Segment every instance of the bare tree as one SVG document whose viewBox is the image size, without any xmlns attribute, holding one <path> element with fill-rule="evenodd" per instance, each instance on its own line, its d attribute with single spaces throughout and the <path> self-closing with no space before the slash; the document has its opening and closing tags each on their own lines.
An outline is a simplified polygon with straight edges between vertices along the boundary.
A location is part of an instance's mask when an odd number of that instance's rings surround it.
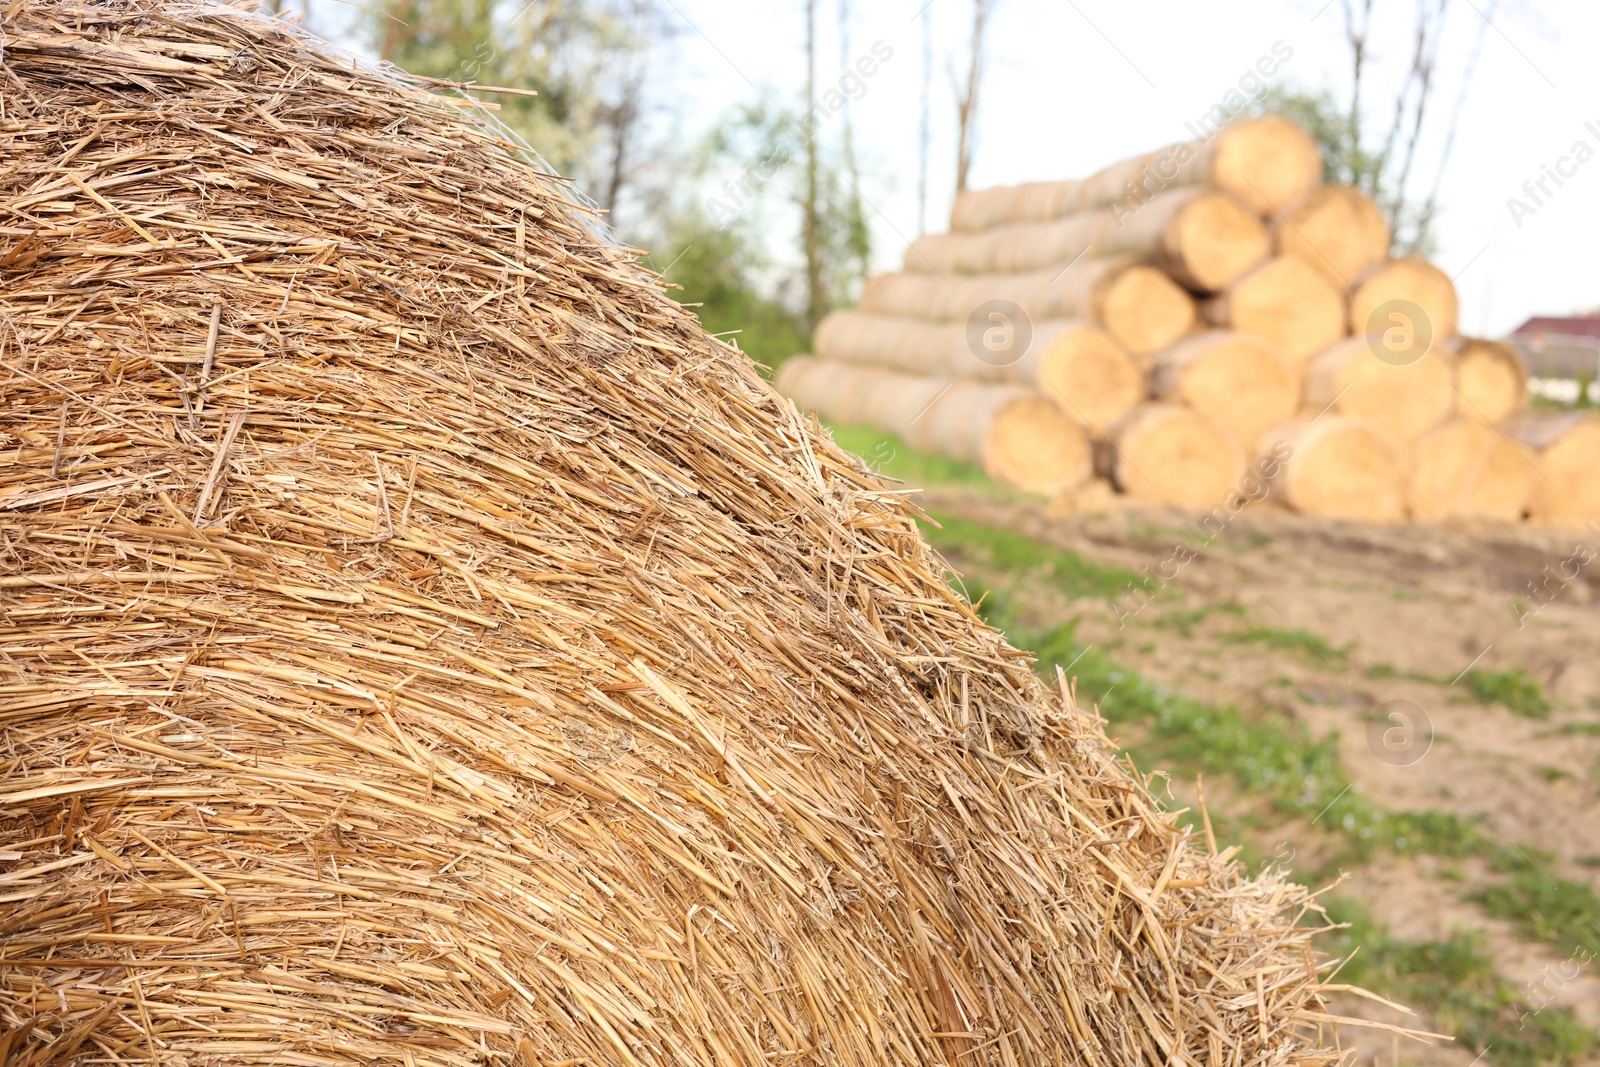
<svg viewBox="0 0 1600 1067">
<path fill-rule="evenodd" d="M 849 189 L 846 199 L 846 249 L 854 260 L 853 273 L 856 280 L 864 280 L 870 268 L 870 247 L 869 234 L 860 186 L 861 176 L 855 152 L 850 96 L 846 93 L 842 105 L 842 145 L 844 173 Z M 839 40 L 841 70 L 847 73 L 852 69 L 853 59 L 851 52 L 851 13 L 850 0 L 838 0 Z"/>
<path fill-rule="evenodd" d="M 979 93 L 984 67 L 984 43 L 987 20 L 990 13 L 991 0 L 973 0 L 973 24 L 965 83 L 957 92 L 958 131 L 956 193 L 964 192 L 967 186 L 976 137 L 976 124 Z"/>
<path fill-rule="evenodd" d="M 1426 251 L 1432 240 L 1431 228 L 1437 205 L 1437 193 L 1459 121 L 1462 102 L 1475 70 L 1482 36 L 1463 77 L 1433 189 L 1420 208 L 1413 206 L 1409 190 L 1423 134 L 1434 114 L 1430 106 L 1435 92 L 1439 52 L 1451 0 L 1417 0 L 1408 67 L 1394 95 L 1387 125 L 1380 138 L 1371 141 L 1366 135 L 1364 106 L 1365 78 L 1369 61 L 1374 0 L 1341 0 L 1346 41 L 1350 49 L 1352 84 L 1349 106 L 1330 158 L 1336 161 L 1336 177 L 1369 192 L 1385 211 L 1398 247 L 1408 251 Z"/>
<path fill-rule="evenodd" d="M 1416 45 L 1410 74 L 1417 87 L 1417 98 L 1413 109 L 1411 125 L 1399 174 L 1396 181 L 1397 199 L 1392 209 L 1391 226 L 1405 209 L 1408 185 L 1434 85 L 1434 77 L 1440 40 L 1442 36 L 1449 0 L 1440 0 L 1430 13 L 1428 0 L 1418 0 L 1418 23 Z"/>
<path fill-rule="evenodd" d="M 597 182 L 599 205 L 608 212 L 615 212 L 624 188 L 633 177 L 644 110 L 644 89 L 649 76 L 652 47 L 676 35 L 675 24 L 664 18 L 655 0 L 620 0 L 610 17 L 615 21 L 606 50 L 616 68 L 611 77 L 602 79 L 611 83 L 595 110 L 595 125 L 603 135 L 607 160 Z"/>
<path fill-rule="evenodd" d="M 1348 135 L 1349 149 L 1346 164 L 1349 170 L 1348 179 L 1354 184 L 1359 184 L 1360 170 L 1362 116 L 1361 111 L 1362 81 L 1370 35 L 1374 0 L 1360 0 L 1360 18 L 1358 23 L 1356 10 L 1350 0 L 1341 0 L 1345 23 L 1345 35 L 1352 54 L 1352 89 L 1348 120 Z"/>
<path fill-rule="evenodd" d="M 1434 177 L 1428 196 L 1418 214 L 1416 226 L 1419 234 L 1425 238 L 1430 236 L 1437 211 L 1438 198 L 1453 149 L 1463 109 L 1478 66 L 1487 32 L 1498 8 L 1498 0 L 1490 0 L 1479 24 L 1473 48 L 1467 62 L 1449 120 Z"/>
<path fill-rule="evenodd" d="M 824 272 L 819 211 L 819 147 L 815 129 L 817 44 L 816 35 L 816 0 L 805 0 L 807 77 L 806 82 L 806 186 L 803 201 L 803 237 L 806 265 L 808 326 L 814 328 L 828 308 L 828 297 Z"/>
<path fill-rule="evenodd" d="M 922 73 L 918 173 L 918 236 L 927 233 L 926 224 L 930 154 L 931 124 L 932 30 L 932 0 L 922 9 Z"/>
</svg>

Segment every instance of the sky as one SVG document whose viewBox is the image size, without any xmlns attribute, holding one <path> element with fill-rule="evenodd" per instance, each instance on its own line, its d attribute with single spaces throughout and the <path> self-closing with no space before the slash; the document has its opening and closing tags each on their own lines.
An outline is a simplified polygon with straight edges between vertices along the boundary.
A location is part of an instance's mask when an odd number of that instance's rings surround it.
<svg viewBox="0 0 1600 1067">
<path fill-rule="evenodd" d="M 1363 93 L 1370 140 L 1384 133 L 1410 55 L 1415 3 L 1446 4 L 1447 21 L 1412 189 L 1424 195 L 1440 173 L 1439 265 L 1457 281 L 1463 332 L 1500 337 L 1534 314 L 1573 314 L 1600 309 L 1600 37 L 1600 2 L 1580 0 L 1375 0 L 1375 26 Z M 1341 0 L 1139 0 L 992 0 L 987 74 L 980 100 L 972 187 L 1085 176 L 1117 160 L 1193 136 L 1184 128 L 1214 105 L 1264 56 L 1285 54 L 1276 78 L 1293 88 L 1328 91 L 1347 104 L 1351 79 Z M 847 63 L 873 56 L 873 73 L 856 86 L 850 108 L 874 237 L 874 269 L 895 269 L 906 244 L 919 233 L 918 150 L 924 74 L 924 18 L 930 26 L 931 165 L 925 218 L 929 232 L 945 230 L 955 181 L 955 71 L 967 48 L 973 0 L 818 0 L 820 87 L 836 86 Z M 803 0 L 658 0 L 677 33 L 656 55 L 650 102 L 656 122 L 684 139 L 709 128 L 735 104 L 765 95 L 798 103 L 805 79 Z M 319 1 L 315 29 L 338 36 L 339 8 Z M 1461 117 L 1447 167 L 1439 168 L 1446 132 L 1459 98 Z M 1477 70 L 1461 97 L 1465 70 L 1476 51 Z M 839 34 L 839 4 L 848 8 L 848 37 Z M 773 243 L 793 252 L 791 235 L 774 231 Z M 838 117 L 821 127 L 823 138 L 837 138 Z"/>
<path fill-rule="evenodd" d="M 1482 48 L 1441 185 L 1438 264 L 1457 279 L 1464 331 L 1499 337 L 1533 314 L 1568 314 L 1600 308 L 1600 61 L 1600 5 L 1590 0 L 1446 0 L 1448 15 L 1414 185 L 1424 193 L 1436 174 L 1447 126 L 1474 46 Z M 1222 5 L 1173 0 L 998 0 L 989 35 L 989 74 L 982 93 L 972 186 L 1082 177 L 1116 160 L 1189 137 L 1184 127 L 1213 105 L 1264 55 L 1291 50 L 1278 77 L 1294 87 L 1328 90 L 1348 102 L 1351 75 L 1340 0 L 1228 0 Z M 856 57 L 892 49 L 851 105 L 881 268 L 892 269 L 918 225 L 918 137 L 923 77 L 923 0 L 853 0 L 846 52 Z M 661 90 L 687 129 L 764 90 L 796 97 L 804 86 L 803 12 L 800 0 L 669 0 L 668 14 L 681 28 Z M 951 71 L 966 46 L 971 0 L 932 0 L 932 120 L 929 231 L 944 230 L 954 186 L 955 107 Z M 1385 129 L 1395 90 L 1410 58 L 1414 5 L 1400 0 L 1377 0 L 1373 48 L 1364 96 L 1374 135 Z M 836 82 L 841 67 L 836 0 L 818 0 L 822 86 Z M 1566 171 L 1558 187 L 1545 168 Z"/>
</svg>

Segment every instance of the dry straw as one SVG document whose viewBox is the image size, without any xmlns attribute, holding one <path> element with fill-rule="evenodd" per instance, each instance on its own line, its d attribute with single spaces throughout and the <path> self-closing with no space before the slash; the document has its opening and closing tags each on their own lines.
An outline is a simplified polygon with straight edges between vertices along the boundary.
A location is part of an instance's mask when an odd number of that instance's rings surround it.
<svg viewBox="0 0 1600 1067">
<path fill-rule="evenodd" d="M 714 342 L 484 119 L 480 106 L 338 58 L 285 24 L 232 6 L 12 1 L 4 10 L 0 130 L 0 729 L 0 1060 L 10 1067 L 62 1064 L 239 1065 L 946 1065 L 1321 1064 L 1314 908 L 1302 888 L 1246 872 L 1182 833 L 1066 692 L 1043 692 L 1025 662 L 950 592 L 903 504 L 764 385 L 743 356 Z"/>
</svg>

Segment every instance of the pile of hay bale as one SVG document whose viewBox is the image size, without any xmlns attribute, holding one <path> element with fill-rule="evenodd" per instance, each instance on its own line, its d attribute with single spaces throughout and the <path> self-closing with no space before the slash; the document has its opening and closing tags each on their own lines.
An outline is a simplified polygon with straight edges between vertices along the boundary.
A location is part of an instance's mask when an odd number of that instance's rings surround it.
<svg viewBox="0 0 1600 1067">
<path fill-rule="evenodd" d="M 995 478 L 1027 490 L 1082 501 L 1111 499 L 1209 509 L 1236 495 L 1244 473 L 1270 462 L 1277 500 L 1301 512 L 1382 522 L 1467 517 L 1571 523 L 1600 518 L 1600 468 L 1589 462 L 1600 428 L 1591 418 L 1529 417 L 1526 373 L 1509 345 L 1458 336 L 1459 303 L 1451 278 L 1419 256 L 1390 257 L 1391 235 L 1382 211 L 1359 189 L 1322 184 L 1322 160 L 1313 139 L 1289 119 L 1268 115 L 1227 124 L 1207 138 L 1119 162 L 1082 181 L 1046 182 L 966 192 L 953 205 L 950 233 L 922 237 L 906 251 L 903 270 L 869 279 L 856 310 L 835 312 L 818 326 L 811 356 L 790 360 L 779 370 L 779 389 L 830 420 L 892 431 L 916 447 L 982 464 Z"/>
<path fill-rule="evenodd" d="M 9 1067 L 141 1062 L 169 1067 L 344 1067 L 1189 1065 L 1328 1065 L 1309 895 L 1272 872 L 1255 877 L 1164 812 L 1064 685 L 1050 688 L 950 590 L 906 507 L 679 307 L 470 101 L 341 57 L 287 24 L 236 5 L 38 0 L 3 11 L 0 265 L 0 1061 Z"/>
</svg>

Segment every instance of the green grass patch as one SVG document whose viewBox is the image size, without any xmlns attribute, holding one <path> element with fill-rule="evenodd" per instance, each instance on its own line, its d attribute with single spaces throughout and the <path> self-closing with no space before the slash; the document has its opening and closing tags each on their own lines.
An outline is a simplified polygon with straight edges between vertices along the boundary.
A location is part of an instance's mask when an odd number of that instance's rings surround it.
<svg viewBox="0 0 1600 1067">
<path fill-rule="evenodd" d="M 1244 607 L 1234 604 L 1213 604 L 1186 611 L 1171 612 L 1155 619 L 1152 625 L 1162 629 L 1175 629 L 1184 637 L 1192 636 L 1194 628 L 1214 614 L 1222 613 L 1237 617 L 1244 616 Z"/>
<path fill-rule="evenodd" d="M 1600 954 L 1600 900 L 1587 885 L 1547 874 L 1550 858 L 1518 849 L 1498 857 L 1495 868 L 1509 876 L 1505 882 L 1489 887 L 1479 897 L 1489 915 L 1514 922 L 1527 934 L 1572 954 L 1584 950 L 1592 957 Z"/>
<path fill-rule="evenodd" d="M 1255 627 L 1241 631 L 1220 635 L 1223 642 L 1234 644 L 1257 644 L 1275 649 L 1293 652 L 1307 657 L 1315 662 L 1342 667 L 1347 661 L 1353 644 L 1335 648 L 1326 638 L 1302 630 L 1265 627 Z"/>
<path fill-rule="evenodd" d="M 1394 937 L 1357 904 L 1337 899 L 1328 901 L 1329 917 L 1348 925 L 1334 935 L 1328 948 L 1338 956 L 1357 952 L 1339 975 L 1340 980 L 1366 987 L 1414 1007 L 1426 1008 L 1439 1028 L 1456 1034 L 1459 1042 L 1476 1054 L 1492 1048 L 1492 1062 L 1505 1067 L 1570 1064 L 1581 1061 L 1600 1044 L 1595 1033 L 1578 1022 L 1569 1009 L 1549 1007 L 1537 1011 L 1522 1000 L 1515 989 L 1498 977 L 1475 935 L 1459 932 L 1439 941 L 1407 942 Z"/>
<path fill-rule="evenodd" d="M 1137 584 L 1145 580 L 1134 572 L 1096 564 L 1071 551 L 1053 548 L 1028 537 L 962 518 L 937 514 L 929 516 L 940 526 L 924 525 L 923 533 L 946 556 L 963 558 L 1033 580 L 1042 577 L 1052 580 L 1059 590 L 1071 597 L 1113 597 L 1123 592 L 1130 583 Z"/>
<path fill-rule="evenodd" d="M 1538 683 L 1527 676 L 1523 669 L 1519 667 L 1504 671 L 1490 672 L 1475 668 L 1465 672 L 1460 681 L 1481 703 L 1500 703 L 1514 713 L 1526 717 L 1540 719 L 1547 718 L 1553 709 Z"/>
<path fill-rule="evenodd" d="M 1449 684 L 1448 680 L 1418 672 L 1408 671 L 1403 671 L 1387 663 L 1372 664 L 1365 669 L 1364 673 L 1369 679 L 1378 680 L 1405 680 L 1436 685 L 1445 686 Z"/>
<path fill-rule="evenodd" d="M 885 477 L 903 481 L 915 489 L 931 485 L 954 485 L 973 486 L 993 490 L 996 495 L 1005 495 L 1006 491 L 999 487 L 977 466 L 913 450 L 896 437 L 870 428 L 829 425 L 829 429 L 836 443 L 861 457 L 870 469 Z"/>
<path fill-rule="evenodd" d="M 1098 704 L 1109 720 L 1138 725 L 1141 737 L 1129 750 L 1140 766 L 1184 776 L 1225 774 L 1287 818 L 1305 818 L 1341 845 L 1328 865 L 1365 862 L 1381 854 L 1421 853 L 1452 859 L 1483 857 L 1504 877 L 1482 900 L 1491 913 L 1517 921 L 1533 936 L 1569 953 L 1582 944 L 1599 951 L 1600 927 L 1600 899 L 1588 886 L 1543 875 L 1548 863 L 1486 834 L 1456 814 L 1434 811 L 1389 811 L 1353 789 L 1338 760 L 1338 736 L 1315 739 L 1302 726 L 1277 716 L 1248 716 L 1232 704 L 1214 705 L 1179 694 L 1118 664 L 1110 655 L 1117 640 L 1086 648 L 1076 637 L 1073 624 L 1041 628 L 1024 626 L 1009 595 L 1012 588 L 1040 572 L 1066 575 L 1067 589 L 1103 588 L 1110 575 L 1073 554 L 1052 549 L 1017 535 L 969 524 L 957 529 L 924 528 L 925 535 L 946 555 L 981 562 L 971 549 L 998 543 L 1005 548 L 992 562 L 1006 569 L 1013 584 L 985 598 L 980 612 L 1018 647 L 1034 650 L 1038 674 L 1053 684 L 1058 666 L 1077 678 L 1079 698 L 1086 706 Z"/>
<path fill-rule="evenodd" d="M 1454 684 L 1450 679 L 1411 671 L 1402 671 L 1389 664 L 1381 663 L 1367 667 L 1365 673 L 1368 678 L 1379 680 L 1398 679 L 1446 687 L 1462 686 L 1474 701 L 1484 704 L 1500 703 L 1515 713 L 1530 718 L 1543 719 L 1550 715 L 1552 707 L 1538 683 L 1527 676 L 1522 668 L 1491 672 L 1475 668 L 1467 671 Z M 1600 735 L 1600 723 L 1594 731 Z"/>
</svg>

